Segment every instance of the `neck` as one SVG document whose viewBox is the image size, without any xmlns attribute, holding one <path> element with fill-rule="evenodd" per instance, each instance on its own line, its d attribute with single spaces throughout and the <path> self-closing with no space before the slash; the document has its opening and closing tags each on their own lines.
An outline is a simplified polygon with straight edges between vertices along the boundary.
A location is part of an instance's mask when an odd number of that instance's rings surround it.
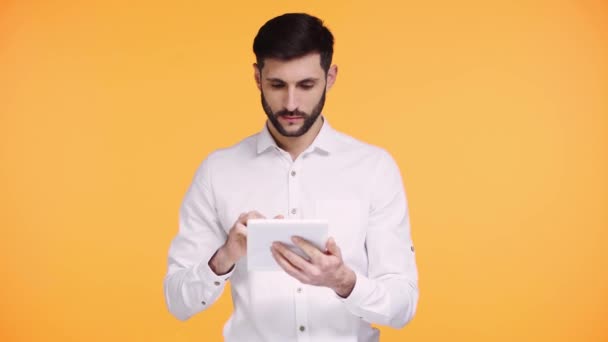
<svg viewBox="0 0 608 342">
<path fill-rule="evenodd" d="M 267 121 L 267 126 L 272 137 L 280 148 L 288 152 L 291 156 L 292 160 L 296 160 L 298 156 L 310 146 L 320 131 L 323 124 L 323 119 L 321 114 L 308 131 L 304 135 L 297 137 L 287 137 L 280 134 L 272 124 Z"/>
</svg>

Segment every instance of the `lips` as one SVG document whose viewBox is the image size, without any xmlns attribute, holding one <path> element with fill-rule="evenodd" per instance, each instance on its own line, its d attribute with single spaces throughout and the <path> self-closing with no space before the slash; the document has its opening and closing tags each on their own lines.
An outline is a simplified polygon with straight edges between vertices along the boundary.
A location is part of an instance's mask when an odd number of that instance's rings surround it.
<svg viewBox="0 0 608 342">
<path fill-rule="evenodd" d="M 287 123 L 292 123 L 297 122 L 304 119 L 304 117 L 299 115 L 282 115 L 279 117 L 283 120 L 289 122 Z"/>
</svg>

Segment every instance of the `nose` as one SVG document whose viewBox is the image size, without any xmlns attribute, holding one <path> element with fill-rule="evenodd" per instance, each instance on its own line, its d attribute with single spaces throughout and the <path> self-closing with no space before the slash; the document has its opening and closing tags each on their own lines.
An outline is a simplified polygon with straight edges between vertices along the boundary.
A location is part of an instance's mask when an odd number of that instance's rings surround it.
<svg viewBox="0 0 608 342">
<path fill-rule="evenodd" d="M 288 88 L 286 92 L 285 98 L 284 101 L 284 106 L 285 110 L 292 112 L 298 108 L 298 103 L 296 95 L 296 92 L 294 88 Z"/>
</svg>

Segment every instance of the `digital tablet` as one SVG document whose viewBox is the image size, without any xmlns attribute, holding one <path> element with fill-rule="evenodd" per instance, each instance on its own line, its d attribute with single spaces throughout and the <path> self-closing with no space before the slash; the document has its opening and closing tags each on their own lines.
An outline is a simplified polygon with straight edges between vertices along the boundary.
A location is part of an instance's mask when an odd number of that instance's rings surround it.
<svg viewBox="0 0 608 342">
<path fill-rule="evenodd" d="M 270 250 L 272 243 L 276 241 L 284 243 L 291 248 L 294 252 L 307 259 L 306 254 L 291 242 L 291 236 L 299 236 L 309 241 L 323 252 L 326 246 L 326 241 L 328 237 L 328 220 L 298 219 L 251 219 L 247 221 L 247 266 L 249 271 L 283 271 L 274 259 Z"/>
</svg>

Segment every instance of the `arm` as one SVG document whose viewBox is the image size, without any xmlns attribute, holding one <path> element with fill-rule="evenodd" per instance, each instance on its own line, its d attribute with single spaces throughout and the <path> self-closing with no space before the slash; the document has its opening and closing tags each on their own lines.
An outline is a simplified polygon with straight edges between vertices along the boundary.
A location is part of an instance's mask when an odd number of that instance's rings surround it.
<svg viewBox="0 0 608 342">
<path fill-rule="evenodd" d="M 170 312 L 178 319 L 185 320 L 212 305 L 222 293 L 226 282 L 231 274 L 233 267 L 228 273 L 221 275 L 216 274 L 209 266 L 209 260 L 217 254 L 224 255 L 217 250 L 225 243 L 227 236 L 226 232 L 222 229 L 215 211 L 215 202 L 210 184 L 209 160 L 207 159 L 201 165 L 197 171 L 191 185 L 186 194 L 180 209 L 179 218 L 179 232 L 172 242 L 169 250 L 168 271 L 164 279 L 164 293 L 167 306 Z"/>
<path fill-rule="evenodd" d="M 407 324 L 415 315 L 418 299 L 418 276 L 410 230 L 410 226 L 407 201 L 398 166 L 389 154 L 385 152 L 381 157 L 375 177 L 374 193 L 372 197 L 372 204 L 367 232 L 366 243 L 368 258 L 368 276 L 355 272 L 356 278 L 354 287 L 348 297 L 341 299 L 351 312 L 369 322 L 399 328 Z"/>
</svg>

